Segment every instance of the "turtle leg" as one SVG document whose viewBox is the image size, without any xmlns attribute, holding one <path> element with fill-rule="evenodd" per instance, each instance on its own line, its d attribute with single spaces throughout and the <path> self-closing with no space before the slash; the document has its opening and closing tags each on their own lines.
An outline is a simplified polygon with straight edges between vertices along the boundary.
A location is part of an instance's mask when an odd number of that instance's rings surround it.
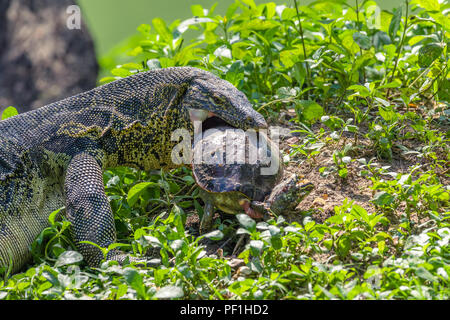
<svg viewBox="0 0 450 320">
<path fill-rule="evenodd" d="M 205 203 L 203 216 L 200 223 L 200 234 L 202 234 L 206 233 L 211 230 L 213 220 L 214 212 L 214 206 L 213 201 L 208 197 L 206 197 L 203 199 Z"/>
</svg>

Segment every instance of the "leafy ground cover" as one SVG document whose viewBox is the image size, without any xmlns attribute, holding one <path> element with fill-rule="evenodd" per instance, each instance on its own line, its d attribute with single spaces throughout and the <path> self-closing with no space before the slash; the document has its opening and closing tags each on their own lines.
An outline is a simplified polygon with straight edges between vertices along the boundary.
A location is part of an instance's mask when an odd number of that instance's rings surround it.
<svg viewBox="0 0 450 320">
<path fill-rule="evenodd" d="M 216 214 L 215 231 L 199 237 L 198 222 L 203 212 L 196 185 L 188 168 L 181 168 L 167 172 L 140 172 L 126 167 L 104 172 L 105 187 L 115 214 L 119 243 L 103 250 L 118 246 L 135 255 L 153 258 L 154 268 L 105 262 L 99 269 L 88 268 L 70 240 L 68 221 L 56 219 L 56 211 L 50 218 L 51 226 L 43 231 L 33 246 L 34 261 L 25 272 L 4 278 L 0 283 L 0 299 L 158 299 L 173 298 L 196 299 L 450 299 L 449 129 L 449 98 L 448 51 L 450 24 L 450 5 L 436 0 L 411 0 L 391 12 L 380 10 L 374 1 L 317 1 L 305 7 L 296 1 L 292 7 L 267 3 L 256 6 L 252 0 L 240 0 L 231 5 L 224 16 L 216 15 L 213 8 L 191 7 L 193 18 L 168 24 L 159 18 L 137 28 L 138 34 L 125 46 L 114 51 L 126 54 L 124 63 L 115 67 L 102 83 L 154 68 L 189 65 L 206 69 L 231 82 L 246 95 L 271 124 L 289 129 L 281 144 L 287 173 L 296 173 L 315 184 L 315 189 L 297 208 L 296 213 L 258 222 L 245 215 Z M 245 240 L 237 256 L 230 256 L 241 234 Z"/>
</svg>

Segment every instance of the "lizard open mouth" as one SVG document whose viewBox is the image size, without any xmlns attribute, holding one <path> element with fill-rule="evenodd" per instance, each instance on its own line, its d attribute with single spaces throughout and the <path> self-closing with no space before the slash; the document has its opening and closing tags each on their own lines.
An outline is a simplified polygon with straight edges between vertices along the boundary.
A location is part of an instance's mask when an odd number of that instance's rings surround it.
<svg viewBox="0 0 450 320">
<path fill-rule="evenodd" d="M 202 132 L 212 128 L 216 128 L 222 126 L 228 126 L 236 129 L 236 127 L 228 123 L 219 117 L 214 115 L 210 117 L 209 117 L 204 121 L 202 123 Z"/>
<path fill-rule="evenodd" d="M 235 128 L 232 124 L 228 123 L 224 120 L 216 115 L 212 112 L 206 110 L 198 109 L 189 109 L 189 115 L 191 120 L 193 124 L 197 121 L 197 122 L 201 122 L 202 125 L 201 130 L 203 132 L 209 129 L 214 128 L 221 126 L 229 126 Z"/>
</svg>

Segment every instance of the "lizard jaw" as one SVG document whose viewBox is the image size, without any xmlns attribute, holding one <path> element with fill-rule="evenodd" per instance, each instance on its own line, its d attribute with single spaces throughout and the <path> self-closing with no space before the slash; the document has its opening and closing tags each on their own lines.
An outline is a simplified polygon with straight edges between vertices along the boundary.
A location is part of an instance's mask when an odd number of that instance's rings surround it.
<svg viewBox="0 0 450 320">
<path fill-rule="evenodd" d="M 232 127 L 236 129 L 241 129 L 246 130 L 245 125 L 238 125 L 231 123 L 215 113 L 204 109 L 188 108 L 189 117 L 192 123 L 196 128 L 195 123 L 201 122 L 202 126 L 202 131 L 206 131 L 208 129 L 222 125 L 226 125 Z M 256 119 L 256 125 L 249 127 L 256 130 L 263 129 L 267 129 L 267 124 L 261 115 L 261 119 Z M 251 119 L 249 116 L 247 120 Z"/>
<path fill-rule="evenodd" d="M 235 126 L 227 122 L 223 119 L 214 113 L 208 110 L 198 109 L 188 108 L 190 120 L 194 127 L 196 135 L 198 134 L 212 128 L 217 127 L 222 125 L 226 125 L 231 127 L 236 128 Z"/>
</svg>

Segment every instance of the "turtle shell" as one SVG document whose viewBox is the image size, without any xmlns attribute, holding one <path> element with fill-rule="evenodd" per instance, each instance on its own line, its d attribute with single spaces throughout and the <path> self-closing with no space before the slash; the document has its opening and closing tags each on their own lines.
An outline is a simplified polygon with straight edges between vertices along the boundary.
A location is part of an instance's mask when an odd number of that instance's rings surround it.
<svg viewBox="0 0 450 320">
<path fill-rule="evenodd" d="M 283 171 L 279 154 L 278 147 L 264 135 L 238 129 L 227 126 L 220 126 L 204 131 L 202 137 L 194 142 L 194 153 L 192 165 L 194 178 L 199 186 L 208 192 L 215 193 L 221 193 L 239 191 L 250 199 L 258 201 L 263 201 L 280 179 Z"/>
</svg>

